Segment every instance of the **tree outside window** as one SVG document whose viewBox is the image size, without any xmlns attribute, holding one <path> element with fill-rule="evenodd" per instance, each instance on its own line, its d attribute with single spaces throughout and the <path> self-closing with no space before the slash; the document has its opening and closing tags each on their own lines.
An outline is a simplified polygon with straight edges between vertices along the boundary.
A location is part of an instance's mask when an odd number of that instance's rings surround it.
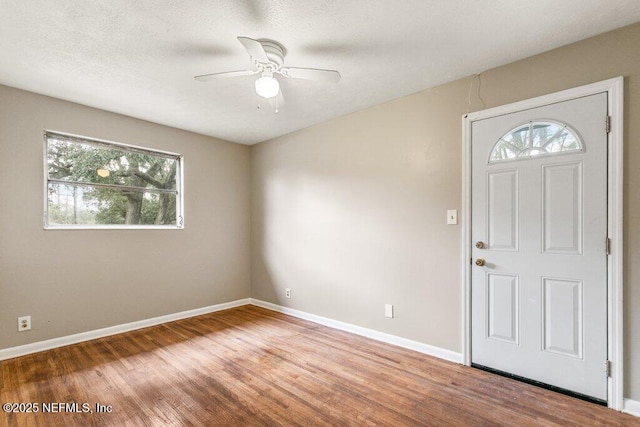
<svg viewBox="0 0 640 427">
<path fill-rule="evenodd" d="M 182 228 L 181 177 L 182 158 L 179 154 L 169 153 L 47 131 L 45 132 L 47 188 L 45 228 L 132 228 L 161 227 Z"/>
</svg>

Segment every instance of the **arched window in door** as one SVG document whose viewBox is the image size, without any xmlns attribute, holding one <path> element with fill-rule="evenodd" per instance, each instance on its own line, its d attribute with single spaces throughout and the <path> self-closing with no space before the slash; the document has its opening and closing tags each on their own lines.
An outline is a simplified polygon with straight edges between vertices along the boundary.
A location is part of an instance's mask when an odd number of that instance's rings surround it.
<svg viewBox="0 0 640 427">
<path fill-rule="evenodd" d="M 516 127 L 505 134 L 495 143 L 489 158 L 489 164 L 498 162 L 559 154 L 563 153 L 584 151 L 584 146 L 577 134 L 565 124 L 557 122 L 545 121 L 532 121 Z"/>
</svg>

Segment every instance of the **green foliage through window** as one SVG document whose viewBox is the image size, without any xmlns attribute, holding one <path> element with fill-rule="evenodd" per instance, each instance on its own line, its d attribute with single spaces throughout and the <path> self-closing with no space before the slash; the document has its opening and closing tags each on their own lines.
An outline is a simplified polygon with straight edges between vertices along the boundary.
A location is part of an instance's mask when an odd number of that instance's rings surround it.
<svg viewBox="0 0 640 427">
<path fill-rule="evenodd" d="M 182 226 L 181 205 L 179 196 L 181 155 L 161 152 L 47 131 L 45 135 L 46 150 L 47 192 L 46 226 L 52 227 L 67 226 L 111 226 L 118 227 L 153 226 Z"/>
</svg>

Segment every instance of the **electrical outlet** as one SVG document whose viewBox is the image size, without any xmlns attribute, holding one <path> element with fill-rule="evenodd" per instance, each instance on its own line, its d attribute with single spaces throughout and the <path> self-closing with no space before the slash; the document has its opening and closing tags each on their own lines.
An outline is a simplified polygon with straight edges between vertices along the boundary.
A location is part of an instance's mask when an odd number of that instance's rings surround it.
<svg viewBox="0 0 640 427">
<path fill-rule="evenodd" d="M 31 330 L 31 316 L 21 316 L 23 317 L 18 317 L 18 332 L 21 332 Z"/>
<path fill-rule="evenodd" d="M 290 288 L 286 288 L 285 290 L 285 294 L 286 298 L 291 298 L 291 290 Z"/>
<path fill-rule="evenodd" d="M 392 318 L 394 317 L 393 309 L 393 305 L 391 304 L 385 304 L 385 317 Z"/>
</svg>

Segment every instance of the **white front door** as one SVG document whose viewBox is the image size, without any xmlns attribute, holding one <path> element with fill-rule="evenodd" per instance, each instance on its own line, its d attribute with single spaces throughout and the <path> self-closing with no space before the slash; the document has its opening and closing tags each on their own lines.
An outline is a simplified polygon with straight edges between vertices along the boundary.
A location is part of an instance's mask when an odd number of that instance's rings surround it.
<svg viewBox="0 0 640 427">
<path fill-rule="evenodd" d="M 607 400 L 607 379 L 605 368 L 607 357 L 607 133 L 605 125 L 607 114 L 607 93 L 601 93 L 473 122 L 471 130 L 472 158 L 472 202 L 471 358 L 473 364 L 505 372 L 601 400 Z"/>
</svg>

